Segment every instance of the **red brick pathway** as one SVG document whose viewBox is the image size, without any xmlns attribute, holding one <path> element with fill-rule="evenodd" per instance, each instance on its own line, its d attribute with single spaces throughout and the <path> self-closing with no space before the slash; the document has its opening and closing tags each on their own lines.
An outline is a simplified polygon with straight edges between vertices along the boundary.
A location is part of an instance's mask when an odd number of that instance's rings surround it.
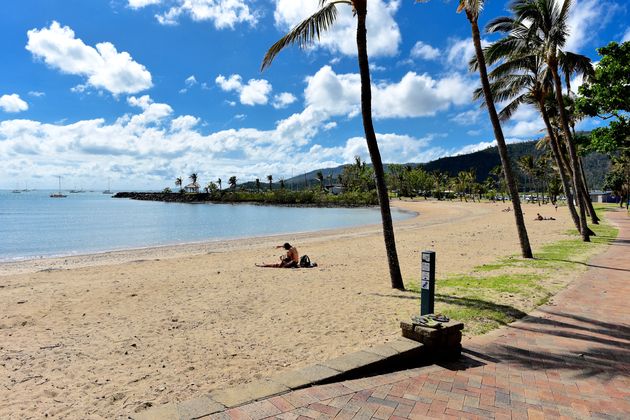
<svg viewBox="0 0 630 420">
<path fill-rule="evenodd" d="M 472 418 L 525 419 L 563 418 L 630 419 L 630 319 L 628 307 L 630 296 L 630 219 L 622 212 L 610 212 L 608 217 L 620 227 L 620 235 L 607 252 L 589 262 L 587 272 L 569 288 L 553 299 L 555 303 L 544 306 L 521 320 L 485 336 L 464 341 L 464 357 L 456 363 L 420 368 L 355 380 L 303 389 L 209 416 L 218 419 L 259 419 L 263 418 L 300 419 L 320 418 L 359 419 Z"/>
</svg>

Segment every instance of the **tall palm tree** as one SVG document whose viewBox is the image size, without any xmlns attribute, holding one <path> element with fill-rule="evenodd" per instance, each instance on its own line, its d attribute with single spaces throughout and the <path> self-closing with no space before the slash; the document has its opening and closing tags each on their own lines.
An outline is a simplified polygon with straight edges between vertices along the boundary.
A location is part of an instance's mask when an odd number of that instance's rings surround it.
<svg viewBox="0 0 630 420">
<path fill-rule="evenodd" d="M 236 188 L 237 184 L 237 177 L 235 176 L 231 176 L 229 179 L 228 184 L 229 182 L 230 187 L 233 191 L 234 192 Z"/>
<path fill-rule="evenodd" d="M 570 182 L 570 178 L 566 176 L 563 154 L 557 140 L 556 131 L 552 126 L 548 110 L 548 102 L 549 93 L 553 88 L 549 72 L 546 69 L 544 61 L 532 46 L 528 27 L 521 22 L 517 21 L 511 17 L 500 17 L 492 21 L 487 25 L 486 30 L 491 33 L 503 32 L 508 35 L 484 49 L 484 56 L 490 65 L 499 63 L 489 75 L 492 81 L 491 88 L 493 96 L 496 100 L 509 102 L 499 114 L 501 120 L 508 120 L 522 104 L 531 104 L 540 112 L 548 134 L 548 143 L 552 150 L 566 197 L 570 213 L 578 231 L 582 232 L 579 217 L 575 209 Z M 475 96 L 482 95 L 482 91 L 476 90 Z M 472 62 L 472 67 L 476 67 L 476 62 Z"/>
<path fill-rule="evenodd" d="M 217 181 L 218 187 L 220 192 L 222 189 L 222 182 L 221 178 L 218 178 Z"/>
<path fill-rule="evenodd" d="M 524 220 L 518 191 L 514 177 L 508 152 L 505 140 L 498 115 L 493 100 L 484 56 L 481 44 L 480 32 L 478 24 L 478 18 L 484 4 L 484 0 L 459 0 L 458 12 L 464 11 L 470 23 L 482 88 L 486 105 L 493 128 L 506 183 L 514 209 L 514 215 L 523 258 L 533 258 L 532 252 Z"/>
<path fill-rule="evenodd" d="M 518 21 L 526 23 L 529 29 L 530 37 L 538 40 L 538 52 L 545 61 L 551 73 L 554 87 L 553 91 L 556 99 L 560 125 L 569 153 L 573 184 L 579 207 L 579 215 L 582 240 L 586 242 L 590 241 L 586 217 L 585 201 L 590 198 L 584 196 L 585 187 L 579 172 L 579 163 L 576 149 L 569 126 L 569 121 L 562 92 L 562 84 L 559 73 L 559 65 L 562 52 L 568 36 L 568 23 L 569 13 L 573 0 L 514 0 L 511 7 Z"/>
<path fill-rule="evenodd" d="M 269 190 L 272 191 L 273 177 L 271 174 L 269 175 L 267 175 L 267 179 L 269 182 Z"/>
<path fill-rule="evenodd" d="M 175 185 L 179 187 L 180 187 L 180 191 L 181 193 L 182 189 L 181 187 L 183 183 L 183 179 L 181 177 L 177 177 L 175 181 Z"/>
<path fill-rule="evenodd" d="M 261 182 L 260 184 L 260 180 L 261 179 L 257 178 L 255 180 L 255 186 L 258 193 L 260 192 Z"/>
<path fill-rule="evenodd" d="M 337 15 L 336 4 L 345 4 L 351 6 L 354 14 L 357 19 L 356 38 L 361 86 L 361 105 L 363 125 L 368 149 L 374 170 L 378 198 L 380 206 L 384 238 L 392 288 L 404 290 L 404 285 L 400 271 L 390 207 L 383 166 L 372 120 L 371 99 L 371 82 L 367 49 L 367 31 L 366 27 L 367 9 L 367 0 L 339 0 L 333 1 L 319 0 L 320 9 L 294 28 L 270 48 L 264 58 L 262 64 L 263 70 L 270 65 L 277 54 L 286 47 L 296 43 L 302 47 L 310 45 L 319 37 L 321 32 L 328 30 L 335 22 Z"/>
</svg>

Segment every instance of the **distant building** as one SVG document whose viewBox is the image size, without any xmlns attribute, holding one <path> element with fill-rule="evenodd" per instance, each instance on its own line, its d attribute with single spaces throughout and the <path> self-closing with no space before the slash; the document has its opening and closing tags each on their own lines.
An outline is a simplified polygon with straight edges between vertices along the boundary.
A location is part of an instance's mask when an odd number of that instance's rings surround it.
<svg viewBox="0 0 630 420">
<path fill-rule="evenodd" d="M 589 192 L 590 198 L 592 202 L 597 203 L 618 203 L 620 198 L 614 195 L 611 191 L 606 191 L 594 190 Z"/>
<path fill-rule="evenodd" d="M 197 183 L 196 182 L 188 184 L 184 187 L 185 191 L 189 193 L 199 193 L 200 187 L 201 186 Z"/>
</svg>

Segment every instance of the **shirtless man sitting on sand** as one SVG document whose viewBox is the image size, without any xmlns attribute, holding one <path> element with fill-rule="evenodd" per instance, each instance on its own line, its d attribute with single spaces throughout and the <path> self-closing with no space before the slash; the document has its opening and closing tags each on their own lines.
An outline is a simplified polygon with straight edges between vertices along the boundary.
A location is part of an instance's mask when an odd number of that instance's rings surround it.
<svg viewBox="0 0 630 420">
<path fill-rule="evenodd" d="M 288 243 L 284 243 L 283 245 L 276 246 L 276 248 L 284 248 L 287 252 L 285 256 L 280 256 L 280 263 L 272 264 L 255 264 L 259 267 L 276 268 L 297 268 L 299 264 L 299 255 L 297 249 Z"/>
</svg>

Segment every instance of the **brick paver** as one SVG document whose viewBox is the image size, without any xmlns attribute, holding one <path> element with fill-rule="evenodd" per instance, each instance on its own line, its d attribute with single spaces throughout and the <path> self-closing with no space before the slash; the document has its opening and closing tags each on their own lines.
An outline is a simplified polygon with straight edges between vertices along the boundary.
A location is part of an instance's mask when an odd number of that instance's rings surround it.
<svg viewBox="0 0 630 420">
<path fill-rule="evenodd" d="M 569 287 L 554 298 L 552 303 L 542 307 L 521 320 L 489 334 L 464 341 L 463 357 L 457 362 L 424 368 L 419 368 L 356 380 L 304 389 L 216 414 L 213 418 L 250 419 L 270 418 L 289 419 L 335 418 L 340 419 L 492 418 L 499 419 L 599 418 L 604 419 L 630 419 L 630 319 L 627 308 L 630 297 L 630 219 L 622 212 L 609 212 L 609 218 L 620 227 L 620 235 L 607 251 L 589 262 L 587 272 Z"/>
</svg>

